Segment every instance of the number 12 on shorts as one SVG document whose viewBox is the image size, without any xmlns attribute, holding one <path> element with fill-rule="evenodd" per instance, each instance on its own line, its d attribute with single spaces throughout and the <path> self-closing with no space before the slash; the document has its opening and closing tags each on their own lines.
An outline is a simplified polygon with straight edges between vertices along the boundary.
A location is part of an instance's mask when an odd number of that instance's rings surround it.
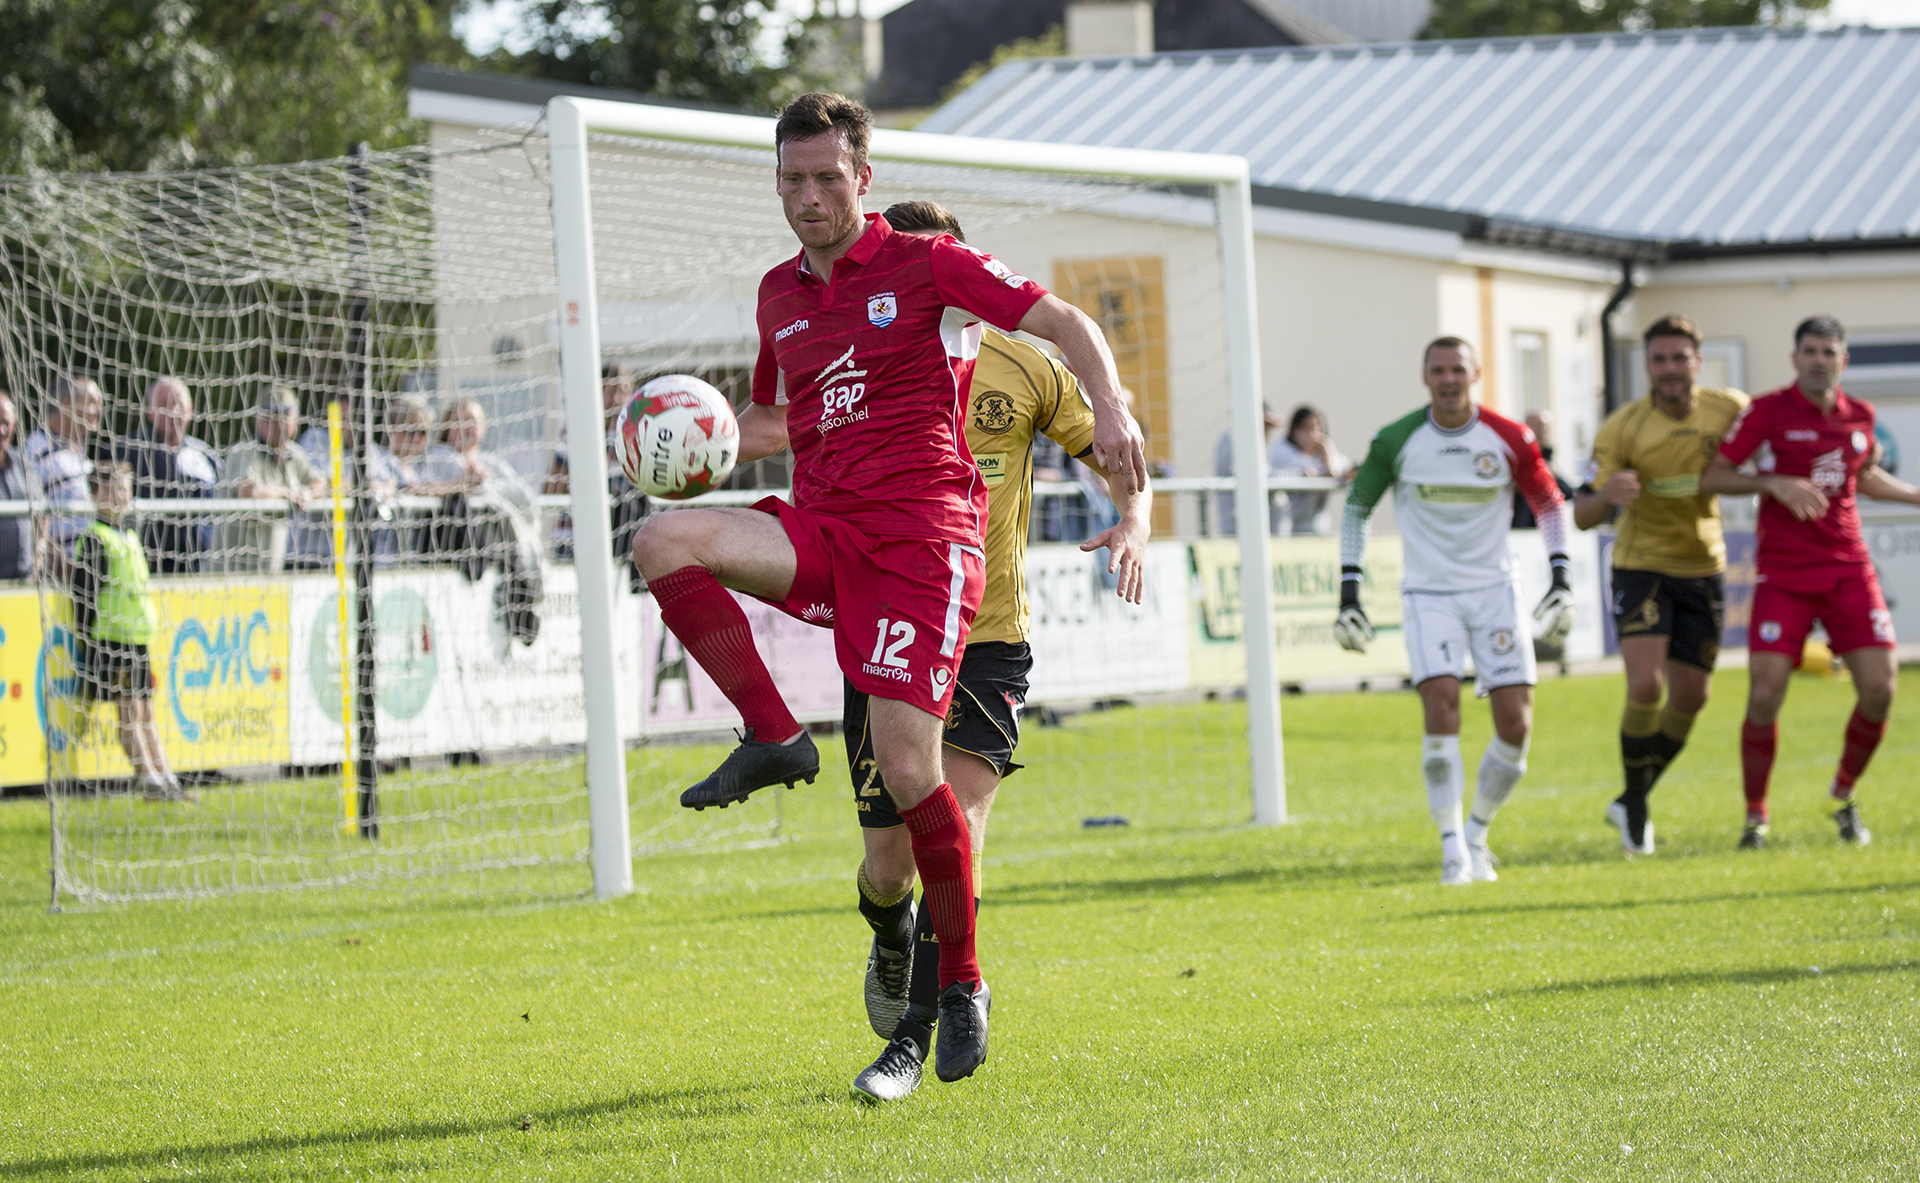
<svg viewBox="0 0 1920 1183">
<path fill-rule="evenodd" d="M 908 659 L 900 652 L 911 645 L 916 635 L 915 627 L 909 622 L 881 618 L 878 622 L 878 637 L 869 663 L 904 669 L 908 666 Z M 890 635 L 893 641 L 889 645 Z"/>
</svg>

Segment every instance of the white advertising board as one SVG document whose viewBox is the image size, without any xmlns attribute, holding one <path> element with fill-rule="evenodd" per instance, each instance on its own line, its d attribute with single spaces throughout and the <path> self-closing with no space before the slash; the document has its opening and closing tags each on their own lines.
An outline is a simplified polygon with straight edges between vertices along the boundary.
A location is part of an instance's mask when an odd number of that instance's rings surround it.
<svg viewBox="0 0 1920 1183">
<path fill-rule="evenodd" d="M 1189 681 L 1188 645 L 1191 578 L 1187 546 L 1176 541 L 1148 545 L 1144 594 L 1140 605 L 1123 602 L 1105 579 L 1108 551 L 1084 552 L 1074 545 L 1037 545 L 1027 553 L 1026 588 L 1032 614 L 1029 641 L 1035 659 L 1028 702 L 1100 698 L 1186 689 Z"/>
</svg>

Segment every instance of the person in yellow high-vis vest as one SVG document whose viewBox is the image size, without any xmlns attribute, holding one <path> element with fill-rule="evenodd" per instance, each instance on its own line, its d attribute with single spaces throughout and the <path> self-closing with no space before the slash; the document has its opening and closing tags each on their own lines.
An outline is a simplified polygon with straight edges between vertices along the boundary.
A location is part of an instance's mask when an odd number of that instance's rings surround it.
<svg viewBox="0 0 1920 1183">
<path fill-rule="evenodd" d="M 157 635 L 157 614 L 140 534 L 121 525 L 132 500 L 131 468 L 123 461 L 95 465 L 88 481 L 96 516 L 75 539 L 71 574 L 76 665 L 82 694 L 90 701 L 113 701 L 118 713 L 120 742 L 133 767 L 139 787 L 150 800 L 194 801 L 171 771 L 155 727 L 152 703 L 153 680 L 147 644 Z"/>
</svg>

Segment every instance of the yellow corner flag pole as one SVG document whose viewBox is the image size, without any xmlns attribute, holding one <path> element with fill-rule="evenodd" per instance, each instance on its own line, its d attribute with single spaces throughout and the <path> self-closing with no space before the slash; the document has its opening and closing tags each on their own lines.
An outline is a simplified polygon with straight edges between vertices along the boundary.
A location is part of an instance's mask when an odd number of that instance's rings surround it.
<svg viewBox="0 0 1920 1183">
<path fill-rule="evenodd" d="M 327 411 L 332 500 L 333 551 L 337 590 L 338 667 L 341 690 L 341 721 L 343 729 L 341 772 L 342 782 L 343 829 L 351 831 L 356 825 L 356 787 L 354 778 L 352 709 L 353 705 L 353 681 L 350 675 L 350 642 L 348 618 L 348 572 L 345 541 L 346 508 L 342 472 L 342 406 L 337 400 L 329 403 Z"/>
</svg>

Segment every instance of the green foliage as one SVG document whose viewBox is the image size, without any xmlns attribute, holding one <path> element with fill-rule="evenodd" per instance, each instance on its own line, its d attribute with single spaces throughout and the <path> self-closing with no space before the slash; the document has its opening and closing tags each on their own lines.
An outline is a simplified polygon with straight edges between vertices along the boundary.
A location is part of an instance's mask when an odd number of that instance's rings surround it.
<svg viewBox="0 0 1920 1183">
<path fill-rule="evenodd" d="M 995 992 L 992 1057 L 977 1076 L 875 1111 L 849 1101 L 845 1085 L 879 1050 L 858 1000 L 867 933 L 853 906 L 860 842 L 836 757 L 816 787 L 754 796 L 754 817 L 785 809 L 787 842 L 720 854 L 659 853 L 635 861 L 636 894 L 606 905 L 556 894 L 585 888 L 584 870 L 499 872 L 516 896 L 367 888 L 46 913 L 47 807 L 37 800 L 0 803 L 0 1029 L 11 1070 L 0 1078 L 0 1158 L 6 1179 L 450 1179 L 1862 1179 L 1909 1177 L 1915 1157 L 1912 1017 L 1920 1003 L 1919 732 L 1895 723 L 1862 789 L 1875 844 L 1843 849 L 1821 812 L 1852 693 L 1847 682 L 1796 678 L 1783 719 L 1771 849 L 1734 852 L 1741 810 L 1737 739 L 1744 675 L 1731 669 L 1655 799 L 1660 855 L 1627 861 L 1599 812 L 1617 789 L 1619 677 L 1554 680 L 1541 686 L 1531 769 L 1493 831 L 1500 882 L 1444 889 L 1418 769 L 1419 704 L 1410 693 L 1289 697 L 1286 708 L 1291 824 L 1273 829 L 1158 823 L 1145 811 L 1125 830 L 1081 830 L 1107 786 L 1088 759 L 1151 740 L 1169 786 L 1137 808 L 1207 818 L 1226 793 L 1203 758 L 1237 709 L 1222 702 L 1175 709 L 1204 730 L 1122 707 L 1027 731 L 1023 770 L 1000 792 L 987 853 L 980 954 Z M 636 792 L 675 787 L 725 747 L 635 751 Z M 1485 708 L 1469 703 L 1464 746 L 1473 760 L 1488 735 Z M 244 823 L 211 788 L 196 809 Z M 513 765 L 490 774 L 515 792 Z"/>
<path fill-rule="evenodd" d="M 987 60 L 973 64 L 951 83 L 942 93 L 942 102 L 950 100 L 973 85 L 993 69 L 1007 61 L 1020 59 L 1062 57 L 1066 54 L 1064 26 L 1055 24 L 1039 37 L 1017 39 L 996 48 Z"/>
<path fill-rule="evenodd" d="M 625 89 L 755 110 L 772 110 L 807 87 L 807 80 L 765 58 L 759 47 L 770 21 L 777 18 L 775 5 L 764 0 L 546 0 L 529 15 L 536 42 L 524 55 L 496 54 L 487 65 L 562 81 Z M 813 32 L 810 22 L 793 25 L 785 39 L 782 62 L 805 61 Z"/>
<path fill-rule="evenodd" d="M 1800 24 L 1811 13 L 1826 10 L 1830 0 L 1435 0 L 1422 38 L 1444 39 L 1602 32 L 1649 29 Z"/>
<path fill-rule="evenodd" d="M 356 139 L 384 147 L 418 141 L 422 130 L 405 116 L 405 72 L 414 60 L 459 61 L 466 55 L 449 31 L 456 0 L 5 0 L 0 3 L 0 172 L 17 173 L 67 169 L 136 171 L 213 164 L 277 163 L 339 155 Z"/>
</svg>

